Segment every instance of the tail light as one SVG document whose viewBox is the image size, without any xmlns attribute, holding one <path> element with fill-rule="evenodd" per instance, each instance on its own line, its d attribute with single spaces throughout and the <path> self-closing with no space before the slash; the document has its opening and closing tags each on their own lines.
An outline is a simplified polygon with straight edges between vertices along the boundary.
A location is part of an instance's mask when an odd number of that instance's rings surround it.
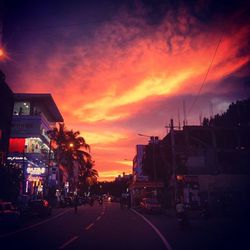
<svg viewBox="0 0 250 250">
<path fill-rule="evenodd" d="M 49 204 L 47 200 L 44 200 L 43 203 L 45 207 L 48 207 Z"/>
</svg>

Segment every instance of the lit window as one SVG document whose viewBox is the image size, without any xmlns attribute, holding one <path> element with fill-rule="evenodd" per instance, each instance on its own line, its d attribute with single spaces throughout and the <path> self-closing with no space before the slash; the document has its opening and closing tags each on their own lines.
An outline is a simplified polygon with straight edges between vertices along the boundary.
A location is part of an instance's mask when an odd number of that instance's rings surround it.
<svg viewBox="0 0 250 250">
<path fill-rule="evenodd" d="M 30 103 L 28 102 L 15 102 L 13 111 L 13 115 L 19 115 L 21 116 L 26 115 L 30 115 Z"/>
</svg>

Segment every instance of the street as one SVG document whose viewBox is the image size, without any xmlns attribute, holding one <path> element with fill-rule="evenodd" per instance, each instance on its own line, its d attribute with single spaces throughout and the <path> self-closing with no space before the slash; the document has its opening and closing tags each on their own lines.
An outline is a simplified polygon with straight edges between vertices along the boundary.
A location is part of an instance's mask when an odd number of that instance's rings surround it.
<svg viewBox="0 0 250 250">
<path fill-rule="evenodd" d="M 164 213 L 159 215 L 141 214 L 132 209 L 121 209 L 118 203 L 105 202 L 103 205 L 96 204 L 92 207 L 88 205 L 78 207 L 77 213 L 75 213 L 73 208 L 58 209 L 54 209 L 52 216 L 41 219 L 37 218 L 28 223 L 24 224 L 18 229 L 7 232 L 1 232 L 0 239 L 0 243 L 1 249 L 101 249 L 167 249 L 243 249 L 247 241 L 243 234 L 237 234 L 242 228 L 228 229 L 228 223 L 224 219 L 216 222 L 212 220 L 203 223 L 197 220 L 191 220 L 190 227 L 184 230 L 180 228 L 175 218 Z"/>
</svg>

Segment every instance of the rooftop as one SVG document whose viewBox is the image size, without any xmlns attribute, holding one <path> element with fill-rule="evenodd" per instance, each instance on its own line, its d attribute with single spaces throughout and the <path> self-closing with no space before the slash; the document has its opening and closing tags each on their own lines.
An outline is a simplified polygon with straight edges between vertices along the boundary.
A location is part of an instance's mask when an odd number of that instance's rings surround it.
<svg viewBox="0 0 250 250">
<path fill-rule="evenodd" d="M 15 93 L 14 96 L 14 100 L 22 102 L 23 101 L 29 101 L 29 102 L 38 104 L 43 107 L 46 111 L 48 115 L 47 119 L 51 122 L 62 122 L 64 121 L 62 116 L 51 94 L 46 93 L 42 94 L 24 93 Z"/>
</svg>

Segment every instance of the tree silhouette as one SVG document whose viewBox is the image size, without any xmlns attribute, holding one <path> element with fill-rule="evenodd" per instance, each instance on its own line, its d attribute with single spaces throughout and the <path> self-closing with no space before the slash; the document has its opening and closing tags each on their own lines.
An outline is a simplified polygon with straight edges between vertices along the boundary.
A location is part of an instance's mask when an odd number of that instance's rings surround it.
<svg viewBox="0 0 250 250">
<path fill-rule="evenodd" d="M 73 130 L 67 130 L 64 123 L 59 123 L 59 127 L 56 127 L 51 130 L 47 132 L 48 136 L 52 139 L 52 145 L 55 156 L 55 160 L 62 168 L 67 174 L 72 187 L 74 190 L 77 186 L 76 178 L 80 177 L 82 180 L 86 181 L 85 179 L 95 176 L 97 177 L 98 175 L 97 171 L 92 168 L 94 164 L 90 152 L 90 146 L 86 142 L 84 138 L 80 136 L 80 132 L 78 131 L 74 132 Z"/>
</svg>

